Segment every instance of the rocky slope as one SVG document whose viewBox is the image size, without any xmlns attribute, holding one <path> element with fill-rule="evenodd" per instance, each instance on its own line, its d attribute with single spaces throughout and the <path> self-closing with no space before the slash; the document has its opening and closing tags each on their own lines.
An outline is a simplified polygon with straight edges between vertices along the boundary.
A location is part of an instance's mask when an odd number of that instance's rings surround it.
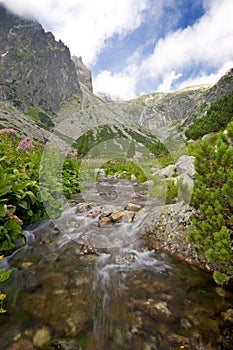
<svg viewBox="0 0 233 350">
<path fill-rule="evenodd" d="M 21 18 L 8 12 L 0 4 L 0 126 L 16 128 L 19 133 L 29 134 L 35 137 L 46 134 L 54 127 L 56 131 L 70 135 L 76 136 L 78 128 L 78 136 L 83 132 L 104 125 L 109 125 L 112 130 L 116 127 L 121 130 L 120 134 L 132 138 L 136 133 L 141 135 L 144 139 L 153 134 L 163 142 L 170 137 L 183 137 L 184 130 L 190 124 L 194 118 L 202 116 L 210 104 L 233 91 L 233 70 L 229 70 L 215 85 L 194 87 L 171 93 L 154 93 L 142 96 L 130 101 L 120 102 L 114 102 L 104 96 L 97 96 L 93 94 L 91 73 L 83 63 L 81 57 L 70 57 L 69 49 L 60 41 L 56 41 L 52 33 L 46 33 L 38 22 Z M 42 123 L 37 114 L 41 111 L 44 112 Z M 24 126 L 19 128 L 20 120 Z M 47 121 L 44 125 L 44 116 Z"/>
<path fill-rule="evenodd" d="M 227 95 L 233 91 L 233 69 L 231 69 L 214 85 L 205 85 L 196 87 L 192 87 L 169 93 L 155 93 L 147 95 L 144 95 L 138 98 L 127 102 L 121 103 L 121 108 L 128 112 L 137 123 L 160 135 L 160 138 L 165 139 L 170 135 L 183 134 L 183 130 L 193 121 L 193 119 L 204 115 L 208 108 L 210 103 L 214 102 Z"/>
<path fill-rule="evenodd" d="M 0 4 L 0 75 L 1 79 L 0 88 L 0 99 L 4 101 L 11 101 L 14 105 L 24 109 L 29 106 L 52 112 L 56 111 L 59 107 L 62 101 L 66 100 L 74 94 L 80 94 L 80 90 L 75 66 L 70 56 L 70 51 L 61 41 L 57 42 L 51 32 L 46 33 L 42 27 L 38 22 L 21 18 L 10 13 Z"/>
</svg>

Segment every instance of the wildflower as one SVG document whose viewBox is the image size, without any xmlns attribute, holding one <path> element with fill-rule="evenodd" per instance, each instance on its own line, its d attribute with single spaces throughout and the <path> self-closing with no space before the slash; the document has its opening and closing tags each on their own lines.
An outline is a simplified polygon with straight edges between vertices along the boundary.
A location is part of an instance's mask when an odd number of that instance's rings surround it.
<svg viewBox="0 0 233 350">
<path fill-rule="evenodd" d="M 13 129 L 5 128 L 0 130 L 0 134 L 13 134 L 11 133 L 15 134 L 17 132 Z"/>
<path fill-rule="evenodd" d="M 48 139 L 44 137 L 43 140 L 43 144 L 47 144 L 47 143 L 49 140 Z"/>
<path fill-rule="evenodd" d="M 27 137 L 22 139 L 21 140 L 19 144 L 16 149 L 16 151 L 21 150 L 19 149 L 26 150 L 27 150 L 33 147 L 32 140 L 31 142 L 30 138 Z"/>
<path fill-rule="evenodd" d="M 5 297 L 6 299 L 6 294 L 1 293 L 0 296 L 0 313 L 4 313 L 8 310 L 3 309 L 3 304 Z"/>
</svg>

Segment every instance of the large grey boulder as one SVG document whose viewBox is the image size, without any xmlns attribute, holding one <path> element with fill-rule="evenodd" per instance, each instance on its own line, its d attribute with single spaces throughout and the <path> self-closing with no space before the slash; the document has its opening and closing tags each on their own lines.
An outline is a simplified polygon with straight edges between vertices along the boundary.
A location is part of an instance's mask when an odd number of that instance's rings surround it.
<svg viewBox="0 0 233 350">
<path fill-rule="evenodd" d="M 178 178 L 183 180 L 183 184 L 186 184 L 191 190 L 193 187 L 193 182 L 195 171 L 194 163 L 195 157 L 193 156 L 186 155 L 182 155 L 177 161 L 175 165 L 176 173 L 178 174 Z"/>
</svg>

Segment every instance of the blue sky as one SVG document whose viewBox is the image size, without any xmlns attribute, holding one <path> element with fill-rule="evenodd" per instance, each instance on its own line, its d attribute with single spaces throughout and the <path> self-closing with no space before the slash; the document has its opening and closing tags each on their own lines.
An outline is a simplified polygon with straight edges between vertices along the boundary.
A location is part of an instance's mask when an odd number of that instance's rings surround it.
<svg viewBox="0 0 233 350">
<path fill-rule="evenodd" d="M 41 22 L 45 29 L 52 31 L 57 39 L 61 39 L 70 49 L 72 55 L 82 56 L 84 63 L 91 69 L 93 77 L 94 92 L 104 92 L 110 94 L 113 99 L 130 99 L 145 93 L 150 93 L 158 91 L 167 92 L 190 86 L 206 83 L 211 84 L 215 83 L 229 68 L 233 67 L 233 23 L 232 19 L 233 7 L 233 0 L 100 0 L 96 1 L 90 0 L 42 0 L 35 2 L 28 0 L 0 0 L 18 14 L 33 16 Z"/>
</svg>

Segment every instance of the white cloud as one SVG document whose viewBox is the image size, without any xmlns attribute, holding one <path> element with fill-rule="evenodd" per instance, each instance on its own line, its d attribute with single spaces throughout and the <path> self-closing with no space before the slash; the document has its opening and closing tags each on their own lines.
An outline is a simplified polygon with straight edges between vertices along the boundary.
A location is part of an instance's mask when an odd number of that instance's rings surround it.
<svg viewBox="0 0 233 350">
<path fill-rule="evenodd" d="M 143 74 L 149 77 L 159 78 L 172 70 L 191 69 L 193 65 L 203 64 L 209 67 L 219 67 L 225 62 L 230 60 L 233 56 L 233 47 L 232 43 L 233 35 L 233 23 L 232 19 L 233 7 L 233 1 L 225 0 L 213 0 L 208 2 L 208 10 L 202 18 L 192 26 L 190 26 L 182 30 L 180 29 L 159 40 L 156 44 L 153 54 L 146 58 L 142 64 L 141 69 Z"/>
<path fill-rule="evenodd" d="M 43 24 L 50 24 L 57 39 L 61 39 L 70 49 L 72 53 L 83 57 L 83 61 L 88 65 L 93 64 L 98 54 L 104 46 L 107 39 L 116 34 L 123 36 L 136 28 L 141 24 L 143 17 L 143 12 L 149 5 L 149 0 L 116 0 L 100 0 L 96 1 L 90 0 L 41 0 L 36 2 L 29 0 L 2 0 L 3 3 L 10 9 L 21 15 L 33 15 Z"/>
<path fill-rule="evenodd" d="M 163 81 L 162 84 L 159 85 L 157 89 L 158 92 L 162 91 L 163 92 L 170 92 L 172 89 L 172 85 L 174 81 L 179 79 L 182 75 L 181 73 L 177 73 L 174 71 L 172 71 L 168 73 L 163 77 Z"/>
<path fill-rule="evenodd" d="M 178 85 L 178 89 L 180 89 L 193 86 L 207 84 L 211 85 L 215 83 L 225 74 L 227 70 L 233 67 L 233 60 L 223 64 L 218 70 L 216 73 L 206 74 L 204 74 L 204 73 L 194 78 L 191 78 L 184 81 L 180 84 Z"/>
<path fill-rule="evenodd" d="M 170 32 L 155 43 L 153 53 L 145 57 L 146 47 L 139 47 L 131 57 L 127 57 L 127 47 L 126 49 L 125 66 L 119 74 L 106 70 L 99 73 L 93 80 L 95 91 L 109 92 L 113 97 L 124 99 L 130 99 L 143 91 L 150 92 L 149 88 L 143 87 L 144 81 L 153 90 L 169 91 L 175 87 L 181 88 L 190 85 L 204 83 L 215 83 L 228 68 L 233 67 L 233 23 L 232 19 L 233 7 L 233 0 L 202 0 L 205 11 L 203 16 L 191 26 L 171 32 L 173 27 L 179 22 L 182 0 L 121 0 L 42 0 L 38 1 L 24 0 L 0 0 L 10 9 L 21 15 L 25 14 L 35 16 L 47 30 L 51 30 L 55 35 L 56 39 L 61 39 L 70 49 L 72 54 L 83 57 L 83 62 L 89 66 L 93 65 L 102 49 L 108 44 L 108 40 L 116 35 L 123 37 L 140 27 L 142 22 L 146 23 L 145 15 L 149 15 L 153 20 L 158 31 L 164 26 L 164 33 Z M 151 35 L 150 46 L 158 37 L 158 32 Z M 188 72 L 191 77 L 183 81 Z M 137 91 L 137 86 L 141 86 L 141 91 Z"/>
<path fill-rule="evenodd" d="M 95 91 L 107 91 L 114 96 L 119 96 L 123 99 L 133 98 L 136 93 L 136 87 L 139 80 L 148 79 L 153 83 L 153 89 L 159 91 L 165 92 L 174 90 L 174 87 L 179 88 L 195 85 L 216 83 L 219 79 L 229 68 L 233 67 L 233 23 L 232 19 L 233 7 L 233 1 L 223 0 L 205 0 L 204 6 L 206 10 L 205 14 L 192 26 L 171 32 L 156 43 L 153 53 L 140 61 L 140 57 L 142 48 L 137 51 L 126 61 L 126 65 L 123 72 L 119 74 L 104 71 L 98 75 L 94 82 Z M 192 77 L 180 83 L 176 82 L 183 76 L 185 76 L 186 71 L 192 72 Z M 195 67 L 197 72 L 195 75 L 191 69 Z M 133 75 L 130 67 L 134 66 Z M 158 87 L 158 81 L 162 82 Z M 207 73 L 214 71 L 218 73 Z"/>
<path fill-rule="evenodd" d="M 110 71 L 105 70 L 97 75 L 94 81 L 94 92 L 108 92 L 113 100 L 127 100 L 132 99 L 136 97 L 136 80 L 133 74 L 127 73 L 112 74 Z"/>
</svg>

